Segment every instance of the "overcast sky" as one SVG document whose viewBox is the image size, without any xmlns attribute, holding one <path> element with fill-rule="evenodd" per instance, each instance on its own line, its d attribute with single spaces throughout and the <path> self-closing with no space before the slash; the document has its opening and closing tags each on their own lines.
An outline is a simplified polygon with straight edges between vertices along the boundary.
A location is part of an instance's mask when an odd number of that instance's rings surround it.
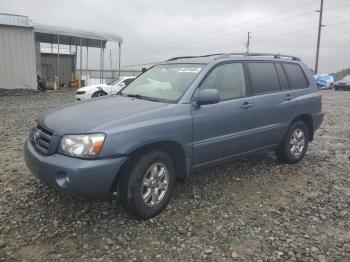
<svg viewBox="0 0 350 262">
<path fill-rule="evenodd" d="M 72 0 L 68 1 L 36 0 L 0 0 L 0 12 L 27 15 L 36 23 L 70 27 L 114 33 L 122 36 L 124 40 L 122 47 L 122 66 L 161 61 L 174 56 L 229 52 L 245 52 L 245 44 L 248 30 L 252 35 L 250 52 L 282 53 L 300 56 L 310 67 L 314 67 L 316 49 L 318 16 L 316 12 L 319 8 L 320 0 L 271 0 L 267 1 L 257 0 L 190 0 L 154 0 L 150 1 L 142 0 Z M 350 0 L 325 0 L 324 22 L 326 26 L 323 30 L 320 57 L 320 72 L 333 72 L 350 67 Z M 89 67 L 98 68 L 98 49 L 89 60 Z M 112 51 L 112 66 L 116 66 L 116 44 L 110 44 Z M 109 52 L 107 49 L 105 61 L 107 69 L 109 66 Z"/>
</svg>

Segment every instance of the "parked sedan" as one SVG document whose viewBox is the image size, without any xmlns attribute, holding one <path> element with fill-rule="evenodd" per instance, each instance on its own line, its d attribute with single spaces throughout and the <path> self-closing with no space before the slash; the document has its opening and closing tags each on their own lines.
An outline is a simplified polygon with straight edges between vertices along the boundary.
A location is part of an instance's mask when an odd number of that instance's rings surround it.
<svg viewBox="0 0 350 262">
<path fill-rule="evenodd" d="M 97 97 L 109 95 L 113 95 L 120 91 L 123 88 L 133 81 L 136 77 L 120 77 L 107 84 L 104 84 L 92 85 L 80 88 L 76 91 L 76 97 L 75 95 L 76 100 L 81 101 L 86 100 Z"/>
<path fill-rule="evenodd" d="M 334 89 L 337 90 L 345 90 L 350 91 L 350 75 L 345 76 L 343 79 L 342 79 L 338 81 L 335 82 Z"/>
</svg>

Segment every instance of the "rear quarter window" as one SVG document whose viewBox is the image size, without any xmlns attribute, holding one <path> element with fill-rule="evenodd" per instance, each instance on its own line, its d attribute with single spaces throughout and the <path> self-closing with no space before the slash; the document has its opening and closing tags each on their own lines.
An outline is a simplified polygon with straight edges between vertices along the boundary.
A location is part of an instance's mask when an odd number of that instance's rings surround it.
<svg viewBox="0 0 350 262">
<path fill-rule="evenodd" d="M 275 92 L 280 90 L 280 86 L 278 77 L 276 69 L 274 63 L 266 62 L 248 62 L 247 65 L 249 73 L 250 78 L 250 82 L 253 94 L 261 94 Z"/>
<path fill-rule="evenodd" d="M 303 89 L 308 87 L 309 85 L 305 75 L 303 71 L 299 65 L 297 64 L 293 64 L 287 63 L 283 65 L 287 74 L 289 81 L 291 89 Z"/>
</svg>

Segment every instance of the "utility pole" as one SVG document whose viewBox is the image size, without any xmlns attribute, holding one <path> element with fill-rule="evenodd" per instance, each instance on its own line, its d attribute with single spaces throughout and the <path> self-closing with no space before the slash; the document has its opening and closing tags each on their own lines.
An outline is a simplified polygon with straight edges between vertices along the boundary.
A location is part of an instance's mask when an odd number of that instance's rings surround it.
<svg viewBox="0 0 350 262">
<path fill-rule="evenodd" d="M 321 0 L 320 6 L 320 10 L 316 11 L 319 12 L 319 21 L 318 34 L 317 47 L 316 51 L 315 68 L 314 73 L 316 74 L 318 73 L 319 55 L 320 44 L 321 36 L 322 27 L 324 27 L 323 23 L 322 25 L 323 13 L 323 4 L 324 0 Z"/>
<path fill-rule="evenodd" d="M 247 40 L 246 47 L 246 53 L 249 53 L 250 42 L 251 36 L 251 32 L 248 32 Z"/>
</svg>

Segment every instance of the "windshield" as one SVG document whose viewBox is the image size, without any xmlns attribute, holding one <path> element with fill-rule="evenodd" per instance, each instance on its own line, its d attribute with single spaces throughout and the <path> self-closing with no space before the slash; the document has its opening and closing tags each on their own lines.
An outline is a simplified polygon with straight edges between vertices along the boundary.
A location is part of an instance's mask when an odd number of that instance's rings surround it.
<svg viewBox="0 0 350 262">
<path fill-rule="evenodd" d="M 348 82 L 350 82 L 350 75 L 348 75 L 344 77 L 341 81 Z"/>
<path fill-rule="evenodd" d="M 117 78 L 113 80 L 106 85 L 115 85 L 120 79 L 121 78 Z"/>
<path fill-rule="evenodd" d="M 152 68 L 137 78 L 121 91 L 121 95 L 137 97 L 143 99 L 147 99 L 168 102 L 176 102 L 183 94 L 202 69 L 204 65 L 196 64 L 167 64 L 165 65 L 159 65 Z"/>
</svg>

